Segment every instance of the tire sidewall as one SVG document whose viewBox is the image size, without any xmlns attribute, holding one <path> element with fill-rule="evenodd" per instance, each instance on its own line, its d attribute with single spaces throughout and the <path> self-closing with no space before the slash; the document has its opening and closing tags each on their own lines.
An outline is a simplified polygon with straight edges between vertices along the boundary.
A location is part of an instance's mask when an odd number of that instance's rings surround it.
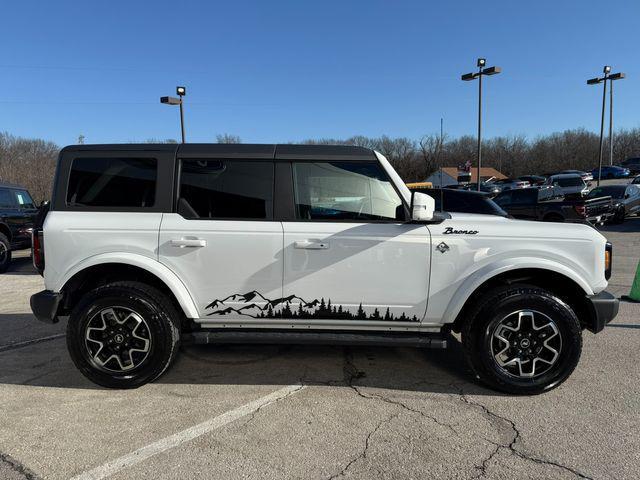
<svg viewBox="0 0 640 480">
<path fill-rule="evenodd" d="M 0 234 L 0 249 L 5 249 L 5 256 L 0 255 L 0 273 L 3 273 L 8 270 L 12 257 L 12 252 L 10 243 L 4 234 Z M 4 260 L 1 258 L 4 257 Z"/>
<path fill-rule="evenodd" d="M 480 314 L 481 324 L 477 325 L 478 333 L 475 346 L 482 368 L 488 373 L 489 377 L 495 379 L 497 385 L 507 386 L 510 391 L 523 394 L 540 392 L 552 389 L 564 381 L 574 370 L 579 360 L 581 352 L 581 329 L 573 311 L 563 302 L 556 298 L 544 295 L 531 293 L 513 295 L 499 301 L 495 304 L 484 309 Z M 519 310 L 533 310 L 544 314 L 551 318 L 557 326 L 561 336 L 562 346 L 559 357 L 554 365 L 542 375 L 534 378 L 519 378 L 505 372 L 494 359 L 491 347 L 491 340 L 495 328 L 504 317 Z"/>
<path fill-rule="evenodd" d="M 102 386 L 121 388 L 135 388 L 153 380 L 162 373 L 174 347 L 174 341 L 170 322 L 162 308 L 151 299 L 137 292 L 133 293 L 124 288 L 118 287 L 99 289 L 92 292 L 79 303 L 70 316 L 67 331 L 67 344 L 70 355 L 77 368 L 90 380 Z M 130 371 L 124 372 L 106 372 L 98 368 L 92 360 L 85 344 L 85 334 L 88 323 L 95 315 L 103 309 L 116 306 L 125 307 L 139 314 L 148 324 L 151 341 L 150 351 L 146 358 L 141 364 Z"/>
</svg>

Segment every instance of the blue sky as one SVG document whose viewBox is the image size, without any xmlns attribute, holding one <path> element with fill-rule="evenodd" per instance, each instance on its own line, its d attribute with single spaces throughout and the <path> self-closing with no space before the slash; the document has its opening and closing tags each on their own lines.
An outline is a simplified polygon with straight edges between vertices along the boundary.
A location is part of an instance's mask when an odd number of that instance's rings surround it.
<svg viewBox="0 0 640 480">
<path fill-rule="evenodd" d="M 62 144 L 75 143 L 82 133 L 88 143 L 140 141 L 151 138 L 179 138 L 177 108 L 159 104 L 159 96 L 174 94 L 176 84 L 187 85 L 186 111 L 187 141 L 210 142 L 221 132 L 237 134 L 246 142 L 280 142 L 325 137 L 346 137 L 357 134 L 419 137 L 439 130 L 440 116 L 449 135 L 475 134 L 477 83 L 460 82 L 460 74 L 473 70 L 478 55 L 503 68 L 503 73 L 485 81 L 485 135 L 523 134 L 529 137 L 575 127 L 598 131 L 601 87 L 587 87 L 585 80 L 600 73 L 605 63 L 629 76 L 616 84 L 615 122 L 618 127 L 640 127 L 640 60 L 638 30 L 640 1 L 444 1 L 261 1 L 193 2 L 183 1 L 35 2 L 24 0 L 4 5 L 0 44 L 0 130 L 23 136 L 44 138 Z"/>
</svg>

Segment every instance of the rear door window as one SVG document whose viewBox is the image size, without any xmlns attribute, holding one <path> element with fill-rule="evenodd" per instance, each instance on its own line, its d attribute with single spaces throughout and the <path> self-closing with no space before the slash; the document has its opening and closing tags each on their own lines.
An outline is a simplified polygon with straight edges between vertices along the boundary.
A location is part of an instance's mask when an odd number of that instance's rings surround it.
<svg viewBox="0 0 640 480">
<path fill-rule="evenodd" d="M 28 192 L 24 190 L 14 190 L 14 192 L 18 206 L 25 209 L 31 209 L 35 208 L 34 202 Z"/>
<path fill-rule="evenodd" d="M 14 196 L 11 190 L 4 188 L 0 188 L 0 208 L 16 208 L 16 204 Z"/>
<path fill-rule="evenodd" d="M 66 200 L 68 206 L 79 207 L 123 207 L 138 208 L 153 207 L 156 199 L 156 192 L 158 161 L 154 158 L 76 158 L 72 162 L 67 191 Z"/>
<path fill-rule="evenodd" d="M 188 219 L 243 219 L 264 220 L 273 218 L 274 163 L 269 161 L 212 160 L 208 159 L 185 159 L 181 162 L 180 185 L 178 204 L 178 213 Z"/>
</svg>

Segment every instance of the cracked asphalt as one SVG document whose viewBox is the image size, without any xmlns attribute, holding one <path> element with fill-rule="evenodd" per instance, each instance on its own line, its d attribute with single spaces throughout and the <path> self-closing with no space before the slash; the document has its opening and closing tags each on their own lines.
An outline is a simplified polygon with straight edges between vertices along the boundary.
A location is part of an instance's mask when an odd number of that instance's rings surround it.
<svg viewBox="0 0 640 480">
<path fill-rule="evenodd" d="M 111 479 L 152 478 L 368 479 L 372 478 L 489 479 L 637 479 L 640 468 L 640 370 L 637 365 L 640 336 L 640 304 L 622 303 L 619 316 L 598 336 L 585 331 L 583 357 L 574 374 L 561 387 L 540 396 L 512 397 L 501 395 L 475 383 L 456 342 L 445 352 L 403 348 L 302 346 L 184 346 L 176 364 L 157 382 L 132 391 L 111 391 L 94 386 L 77 372 L 67 354 L 63 337 L 64 323 L 50 326 L 37 322 L 29 312 L 28 295 L 42 288 L 42 278 L 33 274 L 27 257 L 21 254 L 8 274 L 0 276 L 0 325 L 0 479 L 69 479 L 288 386 L 301 383 L 302 387 L 231 422 L 112 474 Z M 627 294 L 640 254 L 640 218 L 605 230 L 605 235 L 614 242 L 614 276 L 610 282 L 617 295 Z"/>
</svg>

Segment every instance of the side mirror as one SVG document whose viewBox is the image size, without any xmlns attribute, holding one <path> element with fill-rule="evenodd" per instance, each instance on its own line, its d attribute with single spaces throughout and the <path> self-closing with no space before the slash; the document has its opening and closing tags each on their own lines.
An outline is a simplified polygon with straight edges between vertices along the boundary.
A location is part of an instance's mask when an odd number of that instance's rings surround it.
<svg viewBox="0 0 640 480">
<path fill-rule="evenodd" d="M 426 194 L 418 192 L 414 192 L 412 198 L 411 213 L 412 211 L 412 220 L 418 222 L 430 221 L 434 218 L 435 204 L 435 200 L 430 196 Z"/>
</svg>

